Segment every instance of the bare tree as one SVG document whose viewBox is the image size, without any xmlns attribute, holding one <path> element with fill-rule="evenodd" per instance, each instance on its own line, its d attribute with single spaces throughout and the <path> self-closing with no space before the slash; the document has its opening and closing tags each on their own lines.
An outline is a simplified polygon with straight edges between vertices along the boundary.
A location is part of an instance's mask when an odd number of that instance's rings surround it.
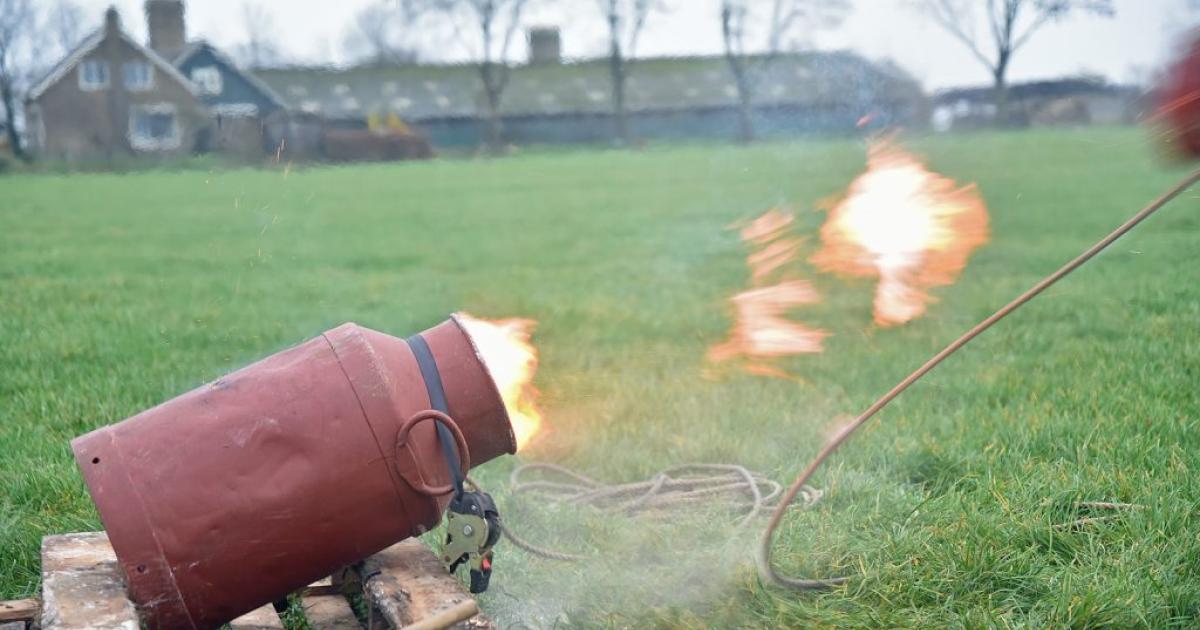
<svg viewBox="0 0 1200 630">
<path fill-rule="evenodd" d="M 1074 12 L 1082 12 L 1110 18 L 1115 12 L 1113 0 L 985 0 L 915 0 L 916 4 L 932 21 L 961 42 L 980 63 L 987 67 L 993 79 L 996 120 L 1002 123 L 1009 123 L 1007 73 L 1014 55 L 1043 27 L 1049 23 L 1064 19 Z M 979 22 L 985 23 L 991 40 L 990 48 L 975 35 Z"/>
<path fill-rule="evenodd" d="M 398 6 L 389 0 L 382 0 L 363 9 L 357 16 L 346 38 L 346 46 L 352 56 L 356 56 L 366 62 L 380 65 L 416 61 L 417 55 L 414 48 L 406 44 L 404 37 L 404 27 L 412 24 L 405 5 Z"/>
<path fill-rule="evenodd" d="M 849 0 L 773 0 L 768 14 L 762 14 L 766 3 L 749 0 L 722 0 L 720 10 L 721 27 L 724 45 L 724 56 L 733 76 L 738 95 L 739 127 L 739 140 L 745 143 L 752 142 L 755 137 L 752 114 L 755 94 L 759 83 L 770 66 L 789 44 L 789 39 L 802 29 L 807 33 L 820 29 L 835 27 L 844 20 L 850 8 Z M 764 45 L 757 52 L 750 50 L 747 43 L 754 21 L 765 20 Z"/>
<path fill-rule="evenodd" d="M 86 21 L 81 7 L 72 0 L 60 0 L 50 9 L 46 26 L 58 46 L 64 53 L 72 50 L 81 42 Z"/>
<path fill-rule="evenodd" d="M 4 109 L 5 130 L 13 155 L 27 161 L 29 157 L 18 130 L 17 117 L 24 90 L 33 73 L 33 45 L 35 34 L 39 27 L 36 13 L 30 0 L 0 0 L 0 104 Z"/>
<path fill-rule="evenodd" d="M 283 57 L 273 40 L 275 26 L 273 17 L 263 5 L 263 3 L 246 0 L 242 5 L 242 19 L 246 34 L 246 41 L 236 48 L 240 63 L 252 68 L 260 68 L 279 63 Z"/>
<path fill-rule="evenodd" d="M 615 132 L 615 141 L 619 144 L 628 144 L 630 140 L 626 99 L 626 86 L 630 71 L 631 60 L 635 58 L 639 39 L 648 18 L 652 12 L 663 10 L 664 6 L 657 0 L 596 0 L 608 27 L 609 41 L 609 59 Z"/>
<path fill-rule="evenodd" d="M 419 14 L 433 13 L 447 18 L 454 29 L 458 40 L 475 61 L 484 93 L 486 143 L 491 152 L 503 151 L 502 125 L 500 115 L 501 102 L 510 77 L 509 55 L 515 34 L 521 23 L 522 15 L 531 0 L 408 0 L 408 8 Z"/>
</svg>

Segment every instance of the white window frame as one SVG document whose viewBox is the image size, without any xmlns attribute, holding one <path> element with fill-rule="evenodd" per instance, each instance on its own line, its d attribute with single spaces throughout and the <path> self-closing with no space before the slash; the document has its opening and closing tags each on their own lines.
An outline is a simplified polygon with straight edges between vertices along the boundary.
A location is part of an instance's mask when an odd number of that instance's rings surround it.
<svg viewBox="0 0 1200 630">
<path fill-rule="evenodd" d="M 214 65 L 195 67 L 190 72 L 190 79 L 196 86 L 201 95 L 215 96 L 223 93 L 223 77 L 218 67 Z"/>
<path fill-rule="evenodd" d="M 127 90 L 134 92 L 142 92 L 152 90 L 154 86 L 154 66 L 147 61 L 131 61 L 122 64 L 122 81 Z M 133 84 L 129 82 L 129 75 L 130 69 L 135 67 L 140 67 L 145 69 L 145 82 Z"/>
<path fill-rule="evenodd" d="M 257 105 L 250 103 L 232 103 L 230 104 L 218 104 L 213 109 L 216 114 L 220 116 L 235 118 L 249 118 L 258 116 L 259 110 Z"/>
<path fill-rule="evenodd" d="M 77 70 L 78 76 L 78 84 L 80 89 L 85 92 L 99 91 L 107 89 L 111 82 L 111 69 L 107 61 L 102 59 L 84 59 L 79 65 Z M 103 74 L 103 80 L 99 81 L 93 80 L 93 74 Z M 98 71 L 93 73 L 87 71 L 90 68 L 94 68 Z M 98 70 L 102 69 L 102 73 Z"/>
<path fill-rule="evenodd" d="M 175 105 L 168 103 L 160 103 L 148 105 L 134 105 L 130 107 L 128 138 L 132 148 L 141 151 L 161 151 L 177 149 L 182 145 L 182 138 L 178 110 Z M 139 114 L 170 114 L 173 118 L 172 133 L 169 137 L 159 138 L 151 138 L 137 135 L 137 118 Z"/>
</svg>

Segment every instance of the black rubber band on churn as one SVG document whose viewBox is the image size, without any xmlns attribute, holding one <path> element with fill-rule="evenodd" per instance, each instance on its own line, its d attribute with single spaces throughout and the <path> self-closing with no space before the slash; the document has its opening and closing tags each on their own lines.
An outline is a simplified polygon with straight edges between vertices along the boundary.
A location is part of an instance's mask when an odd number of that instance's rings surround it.
<svg viewBox="0 0 1200 630">
<path fill-rule="evenodd" d="M 431 408 L 449 416 L 448 405 L 436 361 L 428 344 L 421 334 L 410 336 L 406 341 L 412 351 L 420 369 L 426 387 Z M 435 422 L 442 451 L 454 485 L 456 497 L 461 497 L 464 490 L 461 466 L 462 459 L 459 455 L 453 434 L 441 421 Z"/>
</svg>

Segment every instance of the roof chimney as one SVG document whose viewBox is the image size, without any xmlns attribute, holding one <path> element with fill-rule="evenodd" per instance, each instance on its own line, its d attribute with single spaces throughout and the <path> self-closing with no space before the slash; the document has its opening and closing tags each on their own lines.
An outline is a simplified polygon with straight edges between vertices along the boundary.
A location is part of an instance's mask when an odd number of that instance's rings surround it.
<svg viewBox="0 0 1200 630">
<path fill-rule="evenodd" d="M 529 65 L 539 65 L 558 64 L 562 63 L 560 30 L 556 27 L 533 27 L 528 30 L 529 56 Z"/>
<path fill-rule="evenodd" d="M 145 0 L 145 10 L 150 38 L 150 48 L 169 60 L 173 60 L 175 56 L 183 50 L 186 44 L 185 11 L 183 0 Z"/>
<path fill-rule="evenodd" d="M 115 6 L 110 6 L 105 13 L 104 21 L 106 37 L 113 37 L 119 35 L 121 31 L 121 22 L 119 13 Z"/>
</svg>

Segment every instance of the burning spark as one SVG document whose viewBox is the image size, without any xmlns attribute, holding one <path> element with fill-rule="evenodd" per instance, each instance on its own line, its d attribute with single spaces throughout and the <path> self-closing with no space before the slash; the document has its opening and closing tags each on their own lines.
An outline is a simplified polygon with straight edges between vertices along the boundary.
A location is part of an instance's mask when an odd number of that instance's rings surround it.
<svg viewBox="0 0 1200 630">
<path fill-rule="evenodd" d="M 784 236 L 786 232 L 794 223 L 794 215 L 777 209 L 771 209 L 759 217 L 749 222 L 742 228 L 741 233 L 743 240 L 760 246 L 767 244 Z"/>
<path fill-rule="evenodd" d="M 799 239 L 785 237 L 794 223 L 794 215 L 773 208 L 758 218 L 746 224 L 741 231 L 741 236 L 744 241 L 758 248 L 750 254 L 747 261 L 752 273 L 752 281 L 757 285 L 766 279 L 771 273 L 796 259 L 800 243 Z"/>
<path fill-rule="evenodd" d="M 952 284 L 965 266 L 971 252 L 988 241 L 988 216 L 986 207 L 974 185 L 961 186 L 951 179 L 930 171 L 914 156 L 888 143 L 881 143 L 871 147 L 867 171 L 852 182 L 846 197 L 835 203 L 821 232 L 823 247 L 811 260 L 820 269 L 845 275 L 879 278 L 873 307 L 875 321 L 884 327 L 902 324 L 922 315 L 933 298 L 928 292 L 929 288 Z"/>
<path fill-rule="evenodd" d="M 496 320 L 484 320 L 465 313 L 458 313 L 457 317 L 471 338 L 497 386 L 505 405 L 515 434 L 518 450 L 524 448 L 539 430 L 542 420 L 542 415 L 536 404 L 538 393 L 533 383 L 538 363 L 538 353 L 531 341 L 532 332 L 536 325 L 535 320 L 515 318 Z"/>
<path fill-rule="evenodd" d="M 796 280 L 767 287 L 748 290 L 731 298 L 735 311 L 735 325 L 728 340 L 711 348 L 707 357 L 714 363 L 721 362 L 743 355 L 753 360 L 746 368 L 751 373 L 770 376 L 787 376 L 782 371 L 754 360 L 821 352 L 823 340 L 829 333 L 786 319 L 786 313 L 796 307 L 820 302 L 820 296 L 808 281 Z"/>
<path fill-rule="evenodd" d="M 791 355 L 820 353 L 823 349 L 823 339 L 830 334 L 787 319 L 786 314 L 795 307 L 818 303 L 822 300 L 815 288 L 806 280 L 788 280 L 762 287 L 770 276 L 796 259 L 802 241 L 787 236 L 794 223 L 793 214 L 774 209 L 745 225 L 741 231 L 742 239 L 755 248 L 746 260 L 751 270 L 753 288 L 739 293 L 730 299 L 734 308 L 735 322 L 728 340 L 712 347 L 708 354 L 709 361 L 717 364 L 743 355 L 750 361 L 744 368 L 754 374 L 787 378 L 787 373 L 765 362 L 769 359 Z"/>
</svg>

